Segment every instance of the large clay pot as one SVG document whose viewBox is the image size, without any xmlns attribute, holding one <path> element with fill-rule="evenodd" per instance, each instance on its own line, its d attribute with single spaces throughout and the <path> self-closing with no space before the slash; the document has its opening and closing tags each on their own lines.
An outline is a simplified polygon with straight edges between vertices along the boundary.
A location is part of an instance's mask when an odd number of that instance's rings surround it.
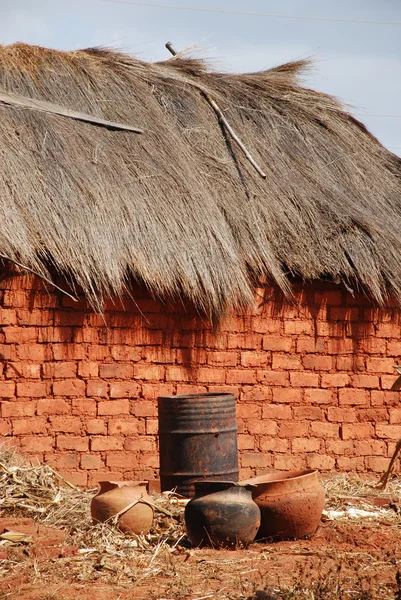
<svg viewBox="0 0 401 600">
<path fill-rule="evenodd" d="M 272 473 L 243 481 L 243 485 L 252 485 L 252 496 L 255 502 L 259 506 L 261 513 L 261 525 L 257 535 L 257 539 L 271 538 L 277 540 L 301 538 L 314 534 L 319 525 L 324 505 L 324 489 L 318 478 L 318 472 L 314 470 L 303 470 L 305 471 L 280 472 Z"/>
<path fill-rule="evenodd" d="M 153 516 L 153 507 L 139 500 L 151 500 L 147 493 L 147 482 L 131 481 L 99 481 L 100 490 L 97 495 L 92 499 L 91 506 L 91 513 L 94 524 L 107 521 L 134 502 L 138 500 L 136 504 L 118 517 L 118 526 L 121 531 L 125 533 L 132 534 L 147 533 L 152 526 Z"/>
<path fill-rule="evenodd" d="M 245 487 L 233 482 L 205 481 L 194 482 L 195 490 L 195 496 L 185 507 L 185 520 L 189 538 L 194 546 L 208 545 L 216 548 L 225 547 L 247 546 L 254 540 L 260 525 L 260 510 L 253 501 L 251 491 Z"/>
</svg>

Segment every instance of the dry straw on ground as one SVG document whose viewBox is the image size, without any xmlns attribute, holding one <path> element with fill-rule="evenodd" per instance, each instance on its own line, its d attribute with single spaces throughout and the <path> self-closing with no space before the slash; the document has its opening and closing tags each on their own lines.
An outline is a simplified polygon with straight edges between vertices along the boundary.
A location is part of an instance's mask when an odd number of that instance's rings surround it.
<svg viewBox="0 0 401 600">
<path fill-rule="evenodd" d="M 100 307 L 103 296 L 123 293 L 132 277 L 144 283 L 154 295 L 185 296 L 210 314 L 219 316 L 230 307 L 241 307 L 253 301 L 253 282 L 262 275 L 287 290 L 292 274 L 307 280 L 321 276 L 348 281 L 353 289 L 362 287 L 380 304 L 389 292 L 401 299 L 401 257 L 400 159 L 388 151 L 332 97 L 301 87 L 298 76 L 309 66 L 305 61 L 292 62 L 263 72 L 239 75 L 210 72 L 202 61 L 176 57 L 154 65 L 109 50 L 91 49 L 66 53 L 20 44 L 0 47 L 0 90 L 60 104 L 67 108 L 143 128 L 143 135 L 113 130 L 0 102 L 1 129 L 0 228 L 0 253 L 44 273 L 50 264 L 81 286 L 93 304 Z M 230 140 L 199 86 L 215 101 L 268 177 L 262 179 Z"/>
</svg>

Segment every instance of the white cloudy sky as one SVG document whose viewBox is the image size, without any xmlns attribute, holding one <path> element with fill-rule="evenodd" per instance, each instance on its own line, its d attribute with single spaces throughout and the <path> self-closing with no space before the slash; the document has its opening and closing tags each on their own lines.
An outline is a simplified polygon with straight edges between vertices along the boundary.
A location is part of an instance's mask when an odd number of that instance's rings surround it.
<svg viewBox="0 0 401 600">
<path fill-rule="evenodd" d="M 388 148 L 401 155 L 401 0 L 148 0 L 149 3 L 179 6 L 293 15 L 376 21 L 398 21 L 400 24 L 389 25 L 279 18 L 198 12 L 107 2 L 103 0 L 0 0 L 0 43 L 6 44 L 19 41 L 64 49 L 73 49 L 97 45 L 105 45 L 133 53 L 144 60 L 158 60 L 169 57 L 164 45 L 169 39 L 180 49 L 194 44 L 200 48 L 199 53 L 213 60 L 215 68 L 237 71 L 259 70 L 293 59 L 309 56 L 315 59 L 315 69 L 307 78 L 308 85 L 337 96 L 351 105 L 353 111 Z"/>
</svg>

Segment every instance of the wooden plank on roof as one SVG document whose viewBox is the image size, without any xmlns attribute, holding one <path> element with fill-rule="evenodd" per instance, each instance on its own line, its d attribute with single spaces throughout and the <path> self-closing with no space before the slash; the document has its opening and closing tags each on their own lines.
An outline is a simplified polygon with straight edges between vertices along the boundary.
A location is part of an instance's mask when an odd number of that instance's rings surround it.
<svg viewBox="0 0 401 600">
<path fill-rule="evenodd" d="M 16 94 L 3 91 L 0 91 L 0 102 L 10 105 L 53 114 L 73 119 L 116 130 L 125 130 L 140 134 L 144 131 L 130 125 L 109 121 L 101 118 L 77 111 L 66 108 L 54 103 L 31 98 Z"/>
</svg>

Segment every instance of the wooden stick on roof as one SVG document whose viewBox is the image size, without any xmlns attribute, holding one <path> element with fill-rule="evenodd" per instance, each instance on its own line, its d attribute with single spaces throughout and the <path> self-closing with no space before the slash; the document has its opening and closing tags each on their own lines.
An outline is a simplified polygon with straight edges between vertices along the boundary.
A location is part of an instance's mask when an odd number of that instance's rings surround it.
<svg viewBox="0 0 401 600">
<path fill-rule="evenodd" d="M 202 94 L 216 113 L 230 135 L 240 148 L 248 160 L 262 178 L 266 178 L 266 175 L 251 155 L 244 144 L 235 132 L 218 105 L 210 96 L 205 88 L 197 83 L 191 81 L 190 84 L 197 88 Z M 165 46 L 174 57 L 178 54 L 171 42 L 167 42 Z"/>
</svg>

